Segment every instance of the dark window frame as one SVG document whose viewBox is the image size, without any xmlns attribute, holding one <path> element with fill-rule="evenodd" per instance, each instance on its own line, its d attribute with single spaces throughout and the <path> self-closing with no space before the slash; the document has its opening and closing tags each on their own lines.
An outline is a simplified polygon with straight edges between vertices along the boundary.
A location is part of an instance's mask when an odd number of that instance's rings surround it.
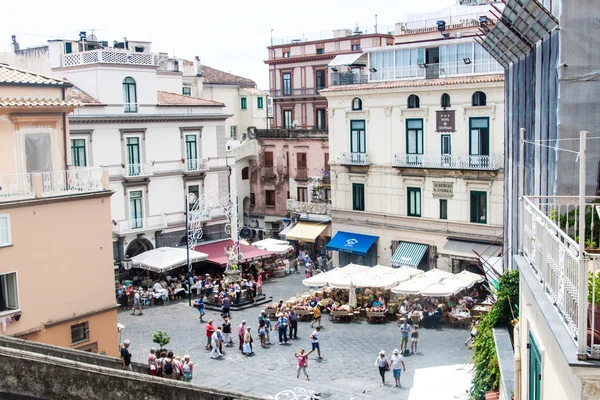
<svg viewBox="0 0 600 400">
<path fill-rule="evenodd" d="M 292 73 L 290 72 L 283 72 L 282 75 L 282 95 L 285 96 L 291 96 L 292 94 Z"/>
<path fill-rule="evenodd" d="M 353 211 L 365 211 L 365 184 L 361 183 L 352 183 L 352 203 Z"/>
<path fill-rule="evenodd" d="M 406 154 L 415 155 L 420 155 L 424 154 L 424 120 L 421 118 L 408 118 L 405 123 L 406 133 Z M 416 134 L 416 138 L 417 142 L 416 147 L 416 152 L 410 152 L 409 148 L 409 134 L 414 131 Z M 409 122 L 419 121 L 421 124 L 421 129 L 415 128 L 409 128 Z M 419 140 L 421 145 L 419 152 Z"/>
<path fill-rule="evenodd" d="M 470 213 L 470 222 L 480 224 L 487 224 L 488 221 L 487 216 L 488 206 L 487 201 L 488 193 L 484 191 L 470 191 L 469 195 Z M 482 207 L 481 200 L 483 198 L 484 202 Z M 483 219 L 480 218 L 483 210 Z"/>
<path fill-rule="evenodd" d="M 420 100 L 419 96 L 412 94 L 408 96 L 407 103 L 407 107 L 410 109 L 419 109 L 420 107 Z"/>
<path fill-rule="evenodd" d="M 446 199 L 439 199 L 439 210 L 440 214 L 439 215 L 439 219 L 444 220 L 448 220 L 448 200 Z"/>
<path fill-rule="evenodd" d="M 90 339 L 89 326 L 88 320 L 87 321 L 70 326 L 71 330 L 71 343 L 76 344 L 91 340 Z"/>
<path fill-rule="evenodd" d="M 443 93 L 440 100 L 441 103 L 440 104 L 442 108 L 450 108 L 451 106 L 451 98 L 449 94 L 445 93 Z"/>
<path fill-rule="evenodd" d="M 352 101 L 351 107 L 353 111 L 359 111 L 363 110 L 363 106 L 362 101 L 359 97 L 355 97 Z"/>
<path fill-rule="evenodd" d="M 259 96 L 258 98 L 257 96 L 257 108 L 259 109 L 263 109 L 264 107 L 264 101 L 263 97 Z"/>
<path fill-rule="evenodd" d="M 256 202 L 255 201 L 255 193 L 250 193 L 250 206 L 255 206 Z"/>
<path fill-rule="evenodd" d="M 476 107 L 480 107 L 488 105 L 487 104 L 487 98 L 486 94 L 482 91 L 477 91 L 473 93 L 472 98 L 472 106 Z"/>
<path fill-rule="evenodd" d="M 422 193 L 421 188 L 411 187 L 407 187 L 407 216 L 416 217 L 422 217 Z M 416 209 L 417 207 L 414 207 L 415 211 L 411 213 L 411 208 L 412 203 L 411 198 L 411 193 L 415 193 L 415 195 L 418 195 L 418 212 Z"/>
<path fill-rule="evenodd" d="M 243 110 L 247 109 L 247 98 L 245 97 L 241 97 L 241 109 Z"/>
<path fill-rule="evenodd" d="M 266 207 L 275 207 L 276 205 L 276 197 L 275 190 L 265 190 L 265 203 Z"/>
</svg>

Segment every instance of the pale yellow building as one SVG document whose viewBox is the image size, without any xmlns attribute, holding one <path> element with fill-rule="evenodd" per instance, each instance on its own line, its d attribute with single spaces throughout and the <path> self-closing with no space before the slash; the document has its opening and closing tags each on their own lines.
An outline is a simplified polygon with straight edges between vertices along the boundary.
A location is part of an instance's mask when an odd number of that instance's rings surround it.
<svg viewBox="0 0 600 400">
<path fill-rule="evenodd" d="M 66 90 L 73 85 L 67 82 L 46 76 L 6 66 L 0 64 L 0 334 L 13 336 L 65 347 L 90 351 L 116 356 L 118 352 L 117 314 L 113 279 L 110 198 L 112 193 L 108 188 L 108 175 L 101 168 L 71 167 L 71 158 L 68 116 L 80 103 L 66 99 Z"/>
</svg>

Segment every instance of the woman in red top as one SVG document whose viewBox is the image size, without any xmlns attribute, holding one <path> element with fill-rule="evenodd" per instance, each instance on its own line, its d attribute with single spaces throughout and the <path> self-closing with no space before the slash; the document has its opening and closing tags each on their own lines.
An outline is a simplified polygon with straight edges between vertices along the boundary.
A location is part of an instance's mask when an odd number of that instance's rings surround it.
<svg viewBox="0 0 600 400">
<path fill-rule="evenodd" d="M 305 353 L 305 349 L 301 349 L 300 353 L 295 353 L 295 357 L 297 358 L 298 365 L 297 363 L 297 378 L 299 379 L 301 369 L 304 374 L 305 375 L 307 380 L 310 380 L 309 376 L 306 370 L 308 362 L 308 355 L 313 352 Z"/>
<path fill-rule="evenodd" d="M 205 347 L 208 350 L 212 349 L 211 348 L 211 340 L 212 336 L 215 331 L 215 329 L 213 325 L 213 321 L 212 319 L 208 321 L 206 328 L 207 343 Z"/>
</svg>

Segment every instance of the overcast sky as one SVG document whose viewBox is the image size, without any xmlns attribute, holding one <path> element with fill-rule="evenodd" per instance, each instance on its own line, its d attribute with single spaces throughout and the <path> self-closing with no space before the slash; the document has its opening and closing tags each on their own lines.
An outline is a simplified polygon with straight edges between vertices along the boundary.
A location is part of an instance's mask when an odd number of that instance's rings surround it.
<svg viewBox="0 0 600 400">
<path fill-rule="evenodd" d="M 274 37 L 296 37 L 336 29 L 352 29 L 357 25 L 369 27 L 374 31 L 375 15 L 378 15 L 379 31 L 383 31 L 387 25 L 391 31 L 395 23 L 402 21 L 404 14 L 435 11 L 455 4 L 456 0 L 301 0 L 296 2 L 281 0 L 190 0 L 145 2 L 120 0 L 79 1 L 65 0 L 54 1 L 43 0 L 3 1 L 0 16 L 0 51 L 10 51 L 11 34 L 16 34 L 22 48 L 44 44 L 49 38 L 78 38 L 79 31 L 97 29 L 95 33 L 98 39 L 107 41 L 122 40 L 124 36 L 131 40 L 152 41 L 152 52 L 162 51 L 178 57 L 191 59 L 198 54 L 203 64 L 255 80 L 261 89 L 268 89 L 267 68 L 263 62 L 267 57 L 267 47 L 270 43 L 271 29 Z"/>
</svg>

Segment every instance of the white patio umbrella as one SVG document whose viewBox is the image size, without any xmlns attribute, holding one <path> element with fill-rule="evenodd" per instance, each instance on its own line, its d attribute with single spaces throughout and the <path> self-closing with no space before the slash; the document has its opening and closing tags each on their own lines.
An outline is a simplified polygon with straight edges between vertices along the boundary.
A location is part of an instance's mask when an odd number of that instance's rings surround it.
<svg viewBox="0 0 600 400">
<path fill-rule="evenodd" d="M 277 254 L 284 254 L 291 250 L 293 250 L 293 246 L 290 245 L 288 241 L 269 238 L 254 243 L 251 245 L 262 250 L 273 252 Z"/>
<path fill-rule="evenodd" d="M 452 296 L 456 294 L 465 289 L 464 285 L 456 276 L 452 276 L 441 281 L 433 284 L 421 291 L 421 295 L 425 296 L 434 297 L 445 297 Z"/>
<path fill-rule="evenodd" d="M 393 293 L 402 294 L 419 294 L 430 286 L 448 277 L 453 276 L 453 274 L 435 269 L 433 269 L 422 274 L 416 275 L 409 280 L 401 283 L 397 286 L 391 289 Z"/>
<path fill-rule="evenodd" d="M 470 288 L 476 284 L 476 283 L 480 283 L 484 281 L 485 277 L 481 275 L 467 271 L 465 270 L 455 275 L 456 278 L 463 284 L 465 288 Z"/>
<path fill-rule="evenodd" d="M 187 265 L 187 253 L 185 248 L 160 247 L 143 253 L 131 258 L 132 266 L 135 267 L 160 273 L 169 271 L 175 268 Z M 189 250 L 190 263 L 207 260 L 209 255 L 191 250 Z"/>
<path fill-rule="evenodd" d="M 336 288 L 349 289 L 352 284 L 354 279 L 357 275 L 365 273 L 369 271 L 370 267 L 354 264 L 349 264 L 342 268 L 332 270 L 329 272 L 337 271 L 336 273 L 329 276 L 327 285 L 331 287 Z"/>
</svg>

